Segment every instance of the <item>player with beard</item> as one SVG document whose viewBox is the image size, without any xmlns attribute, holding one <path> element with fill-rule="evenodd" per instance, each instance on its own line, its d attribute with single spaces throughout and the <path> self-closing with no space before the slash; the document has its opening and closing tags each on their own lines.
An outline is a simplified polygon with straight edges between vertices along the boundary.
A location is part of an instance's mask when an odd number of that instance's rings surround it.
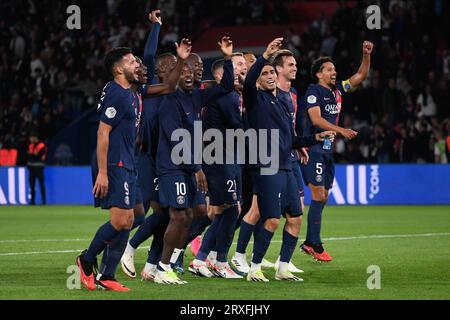
<svg viewBox="0 0 450 320">
<path fill-rule="evenodd" d="M 185 146 L 182 159 L 173 159 L 172 155 L 173 149 L 184 145 L 187 141 L 176 143 L 171 138 L 173 133 L 180 128 L 185 129 L 193 137 L 195 121 L 199 121 L 201 106 L 209 104 L 233 90 L 233 72 L 231 60 L 232 48 L 232 41 L 227 37 L 223 37 L 219 45 L 226 61 L 224 67 L 225 71 L 221 84 L 209 89 L 201 90 L 194 88 L 194 74 L 189 64 L 185 64 L 179 83 L 179 89 L 174 93 L 165 97 L 160 107 L 168 112 L 159 112 L 159 125 L 160 131 L 156 165 L 159 179 L 159 198 L 162 208 L 169 208 L 170 220 L 164 236 L 164 246 L 161 259 L 158 265 L 154 281 L 163 284 L 182 284 L 187 283 L 178 278 L 170 264 L 170 259 L 175 248 L 180 248 L 184 243 L 187 237 L 190 225 L 192 221 L 193 211 L 199 191 L 207 191 L 206 179 L 200 164 L 195 164 L 194 145 Z M 184 153 L 187 146 L 189 154 Z M 187 156 L 190 160 L 184 160 Z"/>
<path fill-rule="evenodd" d="M 364 41 L 362 48 L 363 56 L 361 64 L 357 72 L 351 77 L 344 81 L 336 80 L 337 73 L 332 59 L 328 57 L 322 57 L 313 62 L 311 69 L 311 75 L 318 82 L 309 86 L 306 93 L 306 102 L 307 114 L 305 132 L 311 134 L 320 132 L 324 130 L 333 130 L 349 141 L 357 136 L 357 132 L 349 128 L 343 128 L 338 125 L 343 95 L 366 79 L 370 68 L 370 56 L 374 45 L 368 41 Z M 333 149 L 330 141 L 320 145 L 315 145 L 309 149 L 309 160 L 307 164 L 302 165 L 302 171 L 305 182 L 311 190 L 312 198 L 308 213 L 308 222 L 306 240 L 300 247 L 303 252 L 310 255 L 316 260 L 322 262 L 330 262 L 332 258 L 323 247 L 320 235 L 322 220 L 322 212 L 327 202 L 329 193 L 334 180 L 334 168 Z"/>
<path fill-rule="evenodd" d="M 227 261 L 228 250 L 234 235 L 235 224 L 240 211 L 241 172 L 236 150 L 228 150 L 224 144 L 223 149 L 223 159 L 219 159 L 220 163 L 204 164 L 203 168 L 207 178 L 211 210 L 214 215 L 213 222 L 206 232 L 196 259 L 190 264 L 189 269 L 193 273 L 208 277 L 212 276 L 212 272 L 205 272 L 207 268 L 206 260 L 212 251 L 216 253 L 214 258 L 208 260 L 217 260 L 212 263 L 213 272 L 220 277 L 227 278 L 243 278 L 231 269 Z M 235 53 L 232 57 L 235 78 L 234 83 L 236 89 L 225 96 L 206 106 L 203 116 L 203 130 L 214 129 L 219 130 L 224 138 L 228 129 L 243 129 L 242 116 L 242 100 L 240 95 L 247 70 L 244 58 L 241 53 Z M 221 80 L 223 73 L 223 67 L 213 69 L 217 81 Z M 228 155 L 234 155 L 230 164 Z M 215 67 L 220 63 L 216 62 Z"/>
<path fill-rule="evenodd" d="M 121 47 L 110 50 L 105 57 L 105 67 L 114 77 L 114 81 L 109 82 L 103 90 L 97 110 L 102 113 L 99 125 L 96 159 L 93 166 L 93 171 L 95 206 L 110 210 L 110 220 L 99 229 L 89 247 L 76 259 L 80 272 L 81 281 L 87 289 L 94 290 L 96 286 L 95 279 L 97 255 L 104 250 L 107 244 L 114 240 L 118 240 L 118 257 L 122 256 L 130 230 L 133 226 L 134 218 L 133 209 L 136 203 L 136 190 L 137 174 L 135 166 L 135 150 L 137 130 L 139 126 L 141 102 L 140 94 L 149 95 L 157 95 L 166 94 L 174 91 L 184 60 L 190 52 L 190 43 L 187 39 L 183 39 L 180 46 L 176 44 L 178 52 L 182 58 L 169 78 L 169 83 L 151 86 L 143 85 L 133 91 L 133 84 L 138 82 L 139 65 L 130 48 Z M 103 274 L 97 283 L 98 288 L 121 291 L 129 291 L 114 279 L 114 271 L 109 270 L 108 274 Z"/>
</svg>

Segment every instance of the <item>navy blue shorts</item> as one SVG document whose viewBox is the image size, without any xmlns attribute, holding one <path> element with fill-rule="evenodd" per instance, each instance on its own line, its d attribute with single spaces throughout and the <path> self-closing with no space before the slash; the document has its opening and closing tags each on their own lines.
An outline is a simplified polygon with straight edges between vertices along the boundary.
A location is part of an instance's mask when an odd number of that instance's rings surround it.
<svg viewBox="0 0 450 320">
<path fill-rule="evenodd" d="M 297 160 L 292 162 L 292 169 L 295 179 L 296 179 L 297 187 L 299 198 L 304 196 L 304 188 L 303 179 L 300 166 L 301 165 L 300 160 Z"/>
<path fill-rule="evenodd" d="M 318 152 L 309 152 L 309 160 L 306 165 L 302 164 L 301 169 L 306 186 L 307 185 L 311 184 L 315 186 L 324 186 L 327 190 L 331 189 L 333 184 L 335 173 L 335 168 L 334 161 L 332 153 Z"/>
<path fill-rule="evenodd" d="M 197 185 L 195 175 L 193 174 L 190 176 L 185 175 L 163 176 L 159 177 L 159 198 L 161 207 L 171 207 L 181 209 L 190 208 L 194 208 L 196 205 L 201 204 L 202 193 L 197 191 Z M 204 200 L 204 193 L 203 195 L 203 202 Z"/>
<path fill-rule="evenodd" d="M 107 165 L 108 179 L 108 192 L 106 197 L 102 199 L 98 198 L 94 198 L 94 206 L 104 209 L 109 209 L 113 207 L 124 209 L 133 209 L 136 203 L 137 185 L 137 177 L 136 170 L 132 170 L 112 165 Z M 92 177 L 94 186 L 98 172 L 98 168 L 92 168 Z"/>
<path fill-rule="evenodd" d="M 261 175 L 258 168 L 253 176 L 256 193 L 258 197 L 258 205 L 261 217 L 264 221 L 271 218 L 278 218 L 287 213 L 291 216 L 296 217 L 302 215 L 299 198 L 298 197 L 297 186 L 294 175 L 292 171 L 280 170 L 276 175 Z"/>
<path fill-rule="evenodd" d="M 142 195 L 142 202 L 146 203 L 149 201 L 154 201 L 158 202 L 158 194 L 157 187 L 158 179 L 155 174 L 155 167 L 154 162 L 150 155 L 143 153 L 139 153 L 136 157 L 136 166 L 138 174 L 138 182 Z"/>
<path fill-rule="evenodd" d="M 202 167 L 206 176 L 208 185 L 208 194 L 210 198 L 210 204 L 214 206 L 218 206 L 226 204 L 233 205 L 240 201 L 241 186 L 240 171 L 240 166 L 228 164 L 213 164 L 211 165 L 203 165 Z"/>
</svg>

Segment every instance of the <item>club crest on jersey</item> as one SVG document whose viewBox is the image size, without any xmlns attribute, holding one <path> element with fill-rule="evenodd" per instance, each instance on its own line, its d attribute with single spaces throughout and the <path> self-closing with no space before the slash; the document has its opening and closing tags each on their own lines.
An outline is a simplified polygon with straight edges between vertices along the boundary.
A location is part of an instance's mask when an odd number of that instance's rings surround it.
<svg viewBox="0 0 450 320">
<path fill-rule="evenodd" d="M 177 199 L 176 198 L 178 204 L 181 205 L 185 203 L 185 197 L 183 196 L 178 196 Z"/>
<path fill-rule="evenodd" d="M 130 205 L 130 201 L 129 196 L 125 196 L 124 198 L 124 202 L 127 206 Z"/>
<path fill-rule="evenodd" d="M 235 191 L 232 195 L 233 200 L 236 201 L 237 201 L 237 195 Z"/>
<path fill-rule="evenodd" d="M 114 118 L 117 113 L 116 109 L 113 107 L 108 107 L 105 112 L 105 115 L 110 119 Z"/>
<path fill-rule="evenodd" d="M 322 175 L 317 175 L 315 179 L 316 181 L 316 182 L 320 183 L 322 180 Z"/>
<path fill-rule="evenodd" d="M 313 95 L 311 95 L 307 97 L 307 102 L 311 104 L 315 103 L 317 102 L 317 98 Z"/>
</svg>

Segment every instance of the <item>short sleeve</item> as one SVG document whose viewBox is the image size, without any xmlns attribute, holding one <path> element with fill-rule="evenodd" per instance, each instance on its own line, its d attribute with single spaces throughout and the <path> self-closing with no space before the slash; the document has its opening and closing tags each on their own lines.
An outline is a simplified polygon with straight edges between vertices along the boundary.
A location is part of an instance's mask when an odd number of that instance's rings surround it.
<svg viewBox="0 0 450 320">
<path fill-rule="evenodd" d="M 320 106 L 320 102 L 319 101 L 320 97 L 320 93 L 318 89 L 316 87 L 312 86 L 313 87 L 309 87 L 307 91 L 305 96 L 306 104 L 306 109 L 313 108 L 311 107 L 316 107 Z"/>
<path fill-rule="evenodd" d="M 100 110 L 101 113 L 100 120 L 101 121 L 113 127 L 117 126 L 126 113 L 126 97 L 123 95 L 113 90 L 105 93 L 103 101 L 101 102 L 102 106 Z"/>
</svg>

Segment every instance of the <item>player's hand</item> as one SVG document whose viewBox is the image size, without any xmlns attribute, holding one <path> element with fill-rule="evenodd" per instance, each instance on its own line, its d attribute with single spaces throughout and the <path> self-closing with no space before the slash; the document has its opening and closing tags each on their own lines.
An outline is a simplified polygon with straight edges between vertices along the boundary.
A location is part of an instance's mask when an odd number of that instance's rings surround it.
<svg viewBox="0 0 450 320">
<path fill-rule="evenodd" d="M 108 181 L 108 177 L 106 173 L 103 173 L 99 172 L 97 176 L 95 184 L 93 188 L 93 193 L 96 198 L 105 198 L 108 192 L 108 186 L 109 182 Z"/>
<path fill-rule="evenodd" d="M 329 142 L 334 142 L 335 137 L 336 133 L 335 131 L 324 131 L 320 133 L 317 133 L 316 136 L 316 140 L 321 142 L 324 141 L 325 138 L 327 138 L 331 141 Z"/>
<path fill-rule="evenodd" d="M 180 43 L 180 45 L 177 45 L 179 44 L 175 42 L 176 49 L 178 57 L 183 60 L 187 59 L 189 55 L 191 52 L 192 45 L 189 39 L 183 38 Z"/>
<path fill-rule="evenodd" d="M 224 36 L 223 38 L 222 36 L 221 42 L 218 42 L 219 47 L 226 60 L 231 59 L 231 58 L 233 51 L 233 43 L 230 37 Z"/>
<path fill-rule="evenodd" d="M 300 148 L 298 151 L 300 160 L 302 164 L 306 165 L 308 163 L 309 159 L 309 155 L 306 148 Z"/>
<path fill-rule="evenodd" d="M 340 133 L 345 139 L 351 140 L 357 136 L 358 132 L 355 131 L 351 129 L 344 128 Z"/>
<path fill-rule="evenodd" d="M 206 192 L 208 191 L 208 187 L 205 174 L 204 173 L 202 170 L 200 170 L 195 173 L 197 184 L 197 191 L 201 191 Z"/>
<path fill-rule="evenodd" d="M 267 60 L 276 52 L 280 49 L 282 45 L 283 39 L 282 37 L 274 39 L 267 47 L 266 50 L 263 54 L 263 57 Z"/>
<path fill-rule="evenodd" d="M 151 22 L 154 23 L 160 23 L 158 24 L 162 25 L 161 15 L 160 14 L 160 10 L 155 10 L 151 12 L 148 17 Z"/>
<path fill-rule="evenodd" d="M 374 46 L 372 42 L 368 41 L 364 41 L 363 44 L 363 54 L 366 55 L 370 55 L 372 52 Z"/>
</svg>

